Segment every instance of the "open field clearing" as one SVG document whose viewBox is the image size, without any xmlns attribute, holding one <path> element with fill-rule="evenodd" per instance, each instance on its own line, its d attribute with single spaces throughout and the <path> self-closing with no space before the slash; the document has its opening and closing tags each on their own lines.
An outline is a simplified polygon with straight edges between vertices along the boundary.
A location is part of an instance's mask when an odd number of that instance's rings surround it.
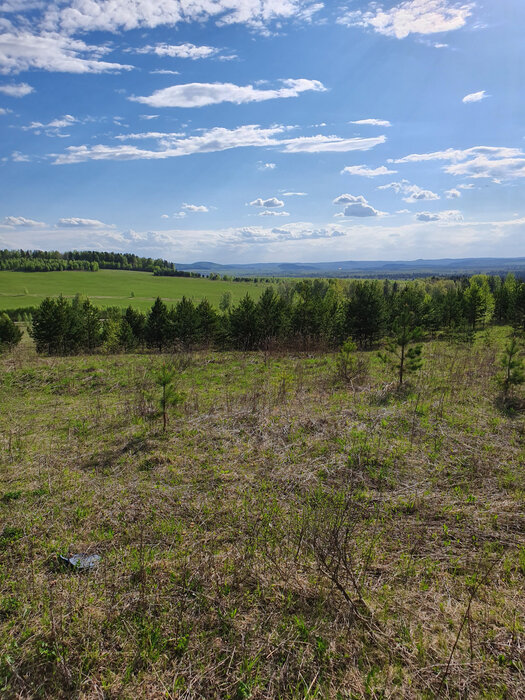
<svg viewBox="0 0 525 700">
<path fill-rule="evenodd" d="M 0 402 L 0 690 L 5 698 L 467 698 L 522 698 L 525 685 L 525 435 L 523 414 L 501 408 L 495 379 L 503 334 L 493 330 L 471 345 L 437 342 L 424 344 L 424 367 L 401 392 L 374 353 L 362 353 L 361 374 L 348 384 L 337 374 L 334 354 L 195 353 L 166 356 L 144 354 L 61 358 L 36 357 L 28 344 L 1 358 Z M 155 371 L 166 361 L 177 368 L 176 389 L 184 394 L 184 402 L 170 410 L 167 430 L 163 433 Z M 57 554 L 100 554 L 100 564 L 89 572 L 61 568 Z"/>
<path fill-rule="evenodd" d="M 151 273 L 119 270 L 100 270 L 96 272 L 70 271 L 35 273 L 13 272 L 0 272 L 0 310 L 39 305 L 46 296 L 55 297 L 61 294 L 67 297 L 74 297 L 77 293 L 89 297 L 99 307 L 117 306 L 124 308 L 130 305 L 144 311 L 149 309 L 158 295 L 169 305 L 185 296 L 197 302 L 205 298 L 216 307 L 225 291 L 231 293 L 233 303 L 237 302 L 248 292 L 255 300 L 260 296 L 266 285 L 262 284 L 172 277 L 155 277 Z"/>
</svg>

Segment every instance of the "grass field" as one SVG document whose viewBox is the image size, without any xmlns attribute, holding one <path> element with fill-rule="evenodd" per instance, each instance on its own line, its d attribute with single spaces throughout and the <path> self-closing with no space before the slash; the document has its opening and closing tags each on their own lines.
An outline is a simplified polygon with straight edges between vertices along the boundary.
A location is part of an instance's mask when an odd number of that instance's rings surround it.
<svg viewBox="0 0 525 700">
<path fill-rule="evenodd" d="M 114 270 L 101 270 L 97 272 L 70 271 L 37 273 L 11 272 L 0 272 L 0 310 L 39 305 L 46 296 L 57 296 L 61 294 L 67 297 L 72 297 L 79 293 L 89 297 L 95 305 L 102 307 L 113 306 L 125 307 L 131 305 L 144 311 L 150 308 L 155 298 L 160 295 L 169 305 L 186 296 L 198 302 L 206 297 L 215 307 L 226 290 L 231 292 L 233 304 L 237 302 L 247 293 L 258 299 L 264 288 L 264 284 L 236 282 L 212 281 L 205 279 L 197 279 L 169 277 L 154 277 L 151 273 Z"/>
<path fill-rule="evenodd" d="M 523 414 L 510 414 L 498 404 L 497 359 L 503 338 L 497 333 L 468 346 L 437 342 L 424 345 L 425 365 L 412 385 L 401 393 L 373 353 L 361 356 L 371 364 L 350 385 L 336 375 L 334 355 L 195 354 L 166 357 L 150 355 L 37 358 L 29 346 L 0 358 L 0 417 L 0 694 L 6 698 L 278 699 L 523 698 L 525 631 L 525 451 Z M 171 413 L 166 434 L 159 416 L 155 371 L 165 360 L 174 363 L 185 402 Z M 59 568 L 57 553 L 99 553 L 100 566 L 86 574 Z"/>
</svg>

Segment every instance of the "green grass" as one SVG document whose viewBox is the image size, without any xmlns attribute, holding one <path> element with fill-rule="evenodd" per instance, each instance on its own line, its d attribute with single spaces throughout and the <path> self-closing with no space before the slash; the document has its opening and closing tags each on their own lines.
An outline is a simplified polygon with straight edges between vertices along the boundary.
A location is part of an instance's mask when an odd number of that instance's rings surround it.
<svg viewBox="0 0 525 700">
<path fill-rule="evenodd" d="M 87 296 L 99 307 L 113 306 L 124 307 L 131 305 L 144 311 L 150 308 L 155 298 L 159 296 L 165 300 L 168 305 L 176 302 L 185 296 L 197 302 L 206 297 L 216 307 L 222 295 L 228 291 L 232 293 L 232 301 L 236 304 L 247 292 L 256 299 L 261 295 L 265 285 L 253 283 L 214 281 L 199 279 L 168 277 L 154 277 L 151 273 L 114 270 L 100 270 L 96 272 L 71 271 L 36 273 L 12 272 L 0 271 L 0 309 L 6 309 L 39 305 L 45 297 L 63 295 L 71 298 L 78 293 Z"/>
<path fill-rule="evenodd" d="M 345 384 L 337 377 L 334 354 L 199 353 L 162 356 L 148 354 L 62 358 L 36 357 L 29 345 L 0 358 L 0 436 L 0 696 L 8 698 L 137 698 L 298 700 L 475 698 L 521 700 L 525 683 L 525 533 L 523 513 L 525 490 L 523 414 L 504 410 L 495 379 L 504 334 L 498 331 L 470 346 L 436 342 L 424 344 L 425 366 L 403 391 L 397 390 L 392 375 L 373 353 L 363 353 L 361 374 Z M 168 431 L 163 433 L 154 371 L 164 362 L 174 363 L 185 403 L 171 410 Z M 99 553 L 100 566 L 82 574 L 57 566 L 57 553 Z"/>
</svg>

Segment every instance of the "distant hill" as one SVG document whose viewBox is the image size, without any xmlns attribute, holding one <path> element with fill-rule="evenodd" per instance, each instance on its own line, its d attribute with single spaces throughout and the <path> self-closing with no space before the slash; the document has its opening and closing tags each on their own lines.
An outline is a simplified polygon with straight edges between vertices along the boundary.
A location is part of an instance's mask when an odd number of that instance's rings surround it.
<svg viewBox="0 0 525 700">
<path fill-rule="evenodd" d="M 238 276 L 327 277 L 383 277 L 400 278 L 424 276 L 433 276 L 470 275 L 479 273 L 494 274 L 505 274 L 512 272 L 521 277 L 525 277 L 525 257 L 517 258 L 469 258 L 457 259 L 449 258 L 432 260 L 420 259 L 409 261 L 348 261 L 305 263 L 280 263 L 220 264 L 202 261 L 189 264 L 175 263 L 175 267 L 180 270 L 189 270 L 205 274 L 214 273 Z"/>
</svg>

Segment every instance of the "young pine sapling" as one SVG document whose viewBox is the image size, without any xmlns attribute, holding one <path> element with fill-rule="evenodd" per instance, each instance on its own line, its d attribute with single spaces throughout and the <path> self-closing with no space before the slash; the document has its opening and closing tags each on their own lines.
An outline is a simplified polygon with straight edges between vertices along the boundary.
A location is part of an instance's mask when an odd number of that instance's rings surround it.
<svg viewBox="0 0 525 700">
<path fill-rule="evenodd" d="M 412 373 L 421 368 L 423 361 L 421 356 L 422 352 L 422 346 L 419 342 L 422 338 L 422 332 L 421 328 L 413 325 L 413 313 L 409 311 L 403 311 L 395 320 L 393 326 L 393 336 L 386 345 L 384 353 L 379 353 L 379 357 L 385 362 L 393 365 L 397 370 L 399 388 L 403 385 L 406 373 Z"/>
<path fill-rule="evenodd" d="M 155 377 L 155 381 L 162 391 L 159 402 L 163 420 L 163 432 L 166 431 L 168 419 L 168 408 L 182 403 L 185 395 L 175 390 L 174 382 L 176 374 L 175 368 L 168 364 L 163 364 L 156 373 Z"/>
<path fill-rule="evenodd" d="M 513 335 L 505 347 L 503 355 L 500 361 L 500 365 L 503 371 L 503 375 L 500 379 L 500 384 L 502 388 L 504 399 L 507 399 L 512 387 L 518 386 L 525 382 L 525 374 L 524 363 L 521 354 L 522 349 L 516 336 Z"/>
</svg>

